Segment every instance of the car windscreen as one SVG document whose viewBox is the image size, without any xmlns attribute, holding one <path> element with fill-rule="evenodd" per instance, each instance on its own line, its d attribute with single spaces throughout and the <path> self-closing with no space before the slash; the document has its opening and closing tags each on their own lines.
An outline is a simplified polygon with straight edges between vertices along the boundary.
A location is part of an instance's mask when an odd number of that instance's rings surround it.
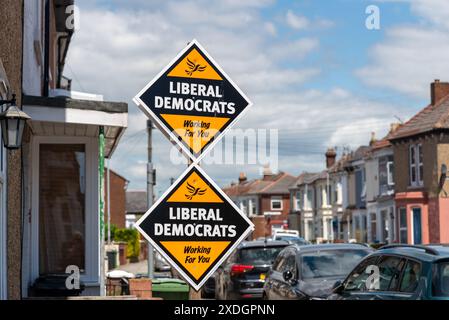
<svg viewBox="0 0 449 320">
<path fill-rule="evenodd" d="M 328 250 L 308 252 L 303 253 L 300 255 L 301 265 L 301 279 L 306 280 L 331 277 L 346 276 L 360 261 L 364 257 L 369 253 L 367 250 L 349 249 L 338 249 L 334 250 Z"/>
<path fill-rule="evenodd" d="M 433 275 L 433 283 L 432 287 L 433 295 L 439 297 L 449 297 L 449 261 L 446 261 L 442 262 L 436 263 L 434 268 Z"/>
<path fill-rule="evenodd" d="M 256 265 L 271 265 L 274 261 L 279 253 L 285 246 L 272 246 L 268 247 L 258 247 L 244 248 L 240 250 L 239 257 L 239 263 L 243 264 Z"/>
<path fill-rule="evenodd" d="M 289 241 L 288 242 L 300 245 L 304 245 L 307 244 L 307 241 L 304 239 L 300 237 L 290 236 L 277 236 L 276 235 L 275 240 L 285 241 Z"/>
</svg>

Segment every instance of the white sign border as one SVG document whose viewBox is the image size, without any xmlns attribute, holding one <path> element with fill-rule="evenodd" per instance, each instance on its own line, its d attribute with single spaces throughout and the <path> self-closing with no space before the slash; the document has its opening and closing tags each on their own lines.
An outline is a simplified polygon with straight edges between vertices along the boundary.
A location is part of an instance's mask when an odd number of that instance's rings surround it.
<svg viewBox="0 0 449 320">
<path fill-rule="evenodd" d="M 168 136 L 168 137 L 172 142 L 181 147 L 181 152 L 189 158 L 195 163 L 199 163 L 202 159 L 215 145 L 224 135 L 247 111 L 253 104 L 243 92 L 232 80 L 201 45 L 196 39 L 193 39 L 174 59 L 141 90 L 133 99 L 134 102 L 148 117 L 156 122 L 159 129 L 162 128 Z M 178 136 L 163 123 L 156 115 L 140 98 L 167 70 L 173 66 L 176 61 L 190 49 L 194 45 L 196 45 L 208 59 L 212 62 L 213 66 L 219 70 L 226 80 L 230 82 L 231 84 L 237 91 L 248 103 L 248 104 L 232 122 L 222 131 L 217 135 L 211 143 L 204 148 L 199 156 L 195 156 L 188 147 L 185 146 L 183 142 L 179 140 Z"/>
<path fill-rule="evenodd" d="M 199 291 L 206 281 L 229 256 L 243 240 L 247 237 L 250 232 L 254 231 L 255 227 L 253 223 L 236 205 L 224 192 L 201 168 L 198 164 L 192 163 L 171 186 L 151 207 L 136 223 L 135 227 L 151 244 L 183 277 L 196 291 Z M 204 177 L 220 194 L 244 219 L 249 225 L 247 229 L 242 234 L 238 240 L 227 251 L 208 273 L 204 277 L 202 281 L 198 285 L 178 266 L 176 262 L 167 255 L 163 249 L 146 234 L 140 226 L 140 225 L 153 211 L 168 195 L 174 188 L 178 187 L 178 185 L 187 174 L 194 169 L 198 170 Z"/>
</svg>

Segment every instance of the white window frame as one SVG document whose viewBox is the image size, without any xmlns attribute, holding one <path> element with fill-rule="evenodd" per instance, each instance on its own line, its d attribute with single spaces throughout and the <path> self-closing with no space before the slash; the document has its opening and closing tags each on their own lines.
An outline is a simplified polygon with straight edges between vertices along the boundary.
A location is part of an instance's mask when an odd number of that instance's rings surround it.
<svg viewBox="0 0 449 320">
<path fill-rule="evenodd" d="M 253 199 L 250 199 L 251 206 L 250 211 L 249 210 L 251 216 L 257 216 L 258 214 L 258 206 L 257 204 L 258 202 L 256 198 L 251 198 Z"/>
<path fill-rule="evenodd" d="M 394 162 L 392 161 L 388 161 L 386 165 L 387 165 L 387 185 L 389 186 L 393 186 L 395 185 L 394 180 L 394 175 L 393 177 L 394 171 Z"/>
<path fill-rule="evenodd" d="M 35 136 L 32 140 L 32 198 L 31 231 L 31 283 L 39 277 L 39 159 L 40 144 L 84 144 L 86 155 L 86 184 L 85 199 L 86 203 L 85 212 L 86 216 L 85 260 L 85 273 L 81 274 L 81 280 L 88 286 L 95 286 L 100 284 L 100 263 L 103 261 L 100 258 L 100 248 L 99 203 L 99 194 L 98 157 L 99 153 L 98 144 L 98 138 L 78 137 L 73 137 Z"/>
<path fill-rule="evenodd" d="M 278 196 L 272 196 L 270 200 L 270 204 L 272 212 L 273 211 L 282 211 L 283 209 L 283 201 L 282 197 Z M 274 202 L 279 202 L 280 204 L 280 208 L 274 208 L 273 205 Z"/>
<path fill-rule="evenodd" d="M 419 155 L 423 156 L 422 151 L 422 144 L 420 143 L 418 144 L 413 144 L 409 146 L 409 182 L 410 186 L 415 187 L 419 187 L 423 185 L 423 178 L 421 175 L 420 170 L 421 166 L 423 169 L 423 160 L 421 156 Z M 415 174 L 415 180 L 412 179 L 413 175 L 413 171 Z M 414 160 L 414 163 L 412 163 L 412 156 Z"/>
<path fill-rule="evenodd" d="M 295 200 L 294 201 L 295 210 L 298 211 L 302 210 L 301 209 L 301 193 L 299 190 L 295 192 L 294 197 Z"/>
</svg>

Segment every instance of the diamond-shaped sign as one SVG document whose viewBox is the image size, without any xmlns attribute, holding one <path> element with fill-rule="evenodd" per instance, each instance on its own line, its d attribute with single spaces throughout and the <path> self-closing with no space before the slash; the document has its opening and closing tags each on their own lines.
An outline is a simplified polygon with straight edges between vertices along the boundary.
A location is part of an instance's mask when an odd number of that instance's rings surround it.
<svg viewBox="0 0 449 320">
<path fill-rule="evenodd" d="M 157 126 L 167 135 L 180 146 L 182 151 L 193 160 L 200 160 L 207 149 L 211 148 L 225 132 L 229 128 L 242 116 L 243 111 L 252 104 L 244 94 L 232 81 L 195 39 L 194 40 L 165 68 L 134 98 L 134 102 L 150 117 L 155 121 Z"/>
<path fill-rule="evenodd" d="M 207 279 L 240 243 L 254 228 L 253 224 L 236 206 L 227 196 L 197 165 L 193 164 L 185 172 L 136 224 L 137 228 L 145 237 L 180 274 L 198 291 Z"/>
</svg>

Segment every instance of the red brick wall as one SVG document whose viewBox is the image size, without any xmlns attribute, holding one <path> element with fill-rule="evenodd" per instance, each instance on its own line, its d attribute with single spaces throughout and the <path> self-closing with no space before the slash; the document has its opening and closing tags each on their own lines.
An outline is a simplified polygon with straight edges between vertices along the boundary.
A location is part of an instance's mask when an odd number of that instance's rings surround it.
<svg viewBox="0 0 449 320">
<path fill-rule="evenodd" d="M 273 218 L 273 219 L 280 220 L 287 220 L 290 209 L 290 196 L 288 195 L 284 195 L 282 196 L 283 202 L 283 207 L 282 205 L 281 215 L 274 217 Z M 271 200 L 272 196 L 274 197 L 277 195 L 263 195 L 261 201 L 261 208 L 260 212 L 263 213 L 267 211 L 271 211 L 275 212 L 278 210 L 271 210 Z"/>
<path fill-rule="evenodd" d="M 257 216 L 259 217 L 254 217 L 251 219 L 255 226 L 255 229 L 253 233 L 252 234 L 251 239 L 255 240 L 256 239 L 260 237 L 264 237 L 265 236 L 266 228 L 266 222 L 264 216 Z"/>
<path fill-rule="evenodd" d="M 126 224 L 126 189 L 125 189 L 127 182 L 124 178 L 116 174 L 114 171 L 110 170 L 110 177 L 111 181 L 110 188 L 110 195 L 111 217 L 111 224 L 115 225 L 119 228 L 125 228 Z M 107 221 L 108 206 L 107 195 L 107 188 L 108 184 L 107 175 L 107 170 L 105 170 L 105 221 Z"/>
<path fill-rule="evenodd" d="M 429 199 L 428 207 L 429 223 L 428 221 L 429 231 L 429 243 L 436 243 L 440 242 L 440 226 L 439 207 L 438 198 L 433 198 Z"/>
</svg>

